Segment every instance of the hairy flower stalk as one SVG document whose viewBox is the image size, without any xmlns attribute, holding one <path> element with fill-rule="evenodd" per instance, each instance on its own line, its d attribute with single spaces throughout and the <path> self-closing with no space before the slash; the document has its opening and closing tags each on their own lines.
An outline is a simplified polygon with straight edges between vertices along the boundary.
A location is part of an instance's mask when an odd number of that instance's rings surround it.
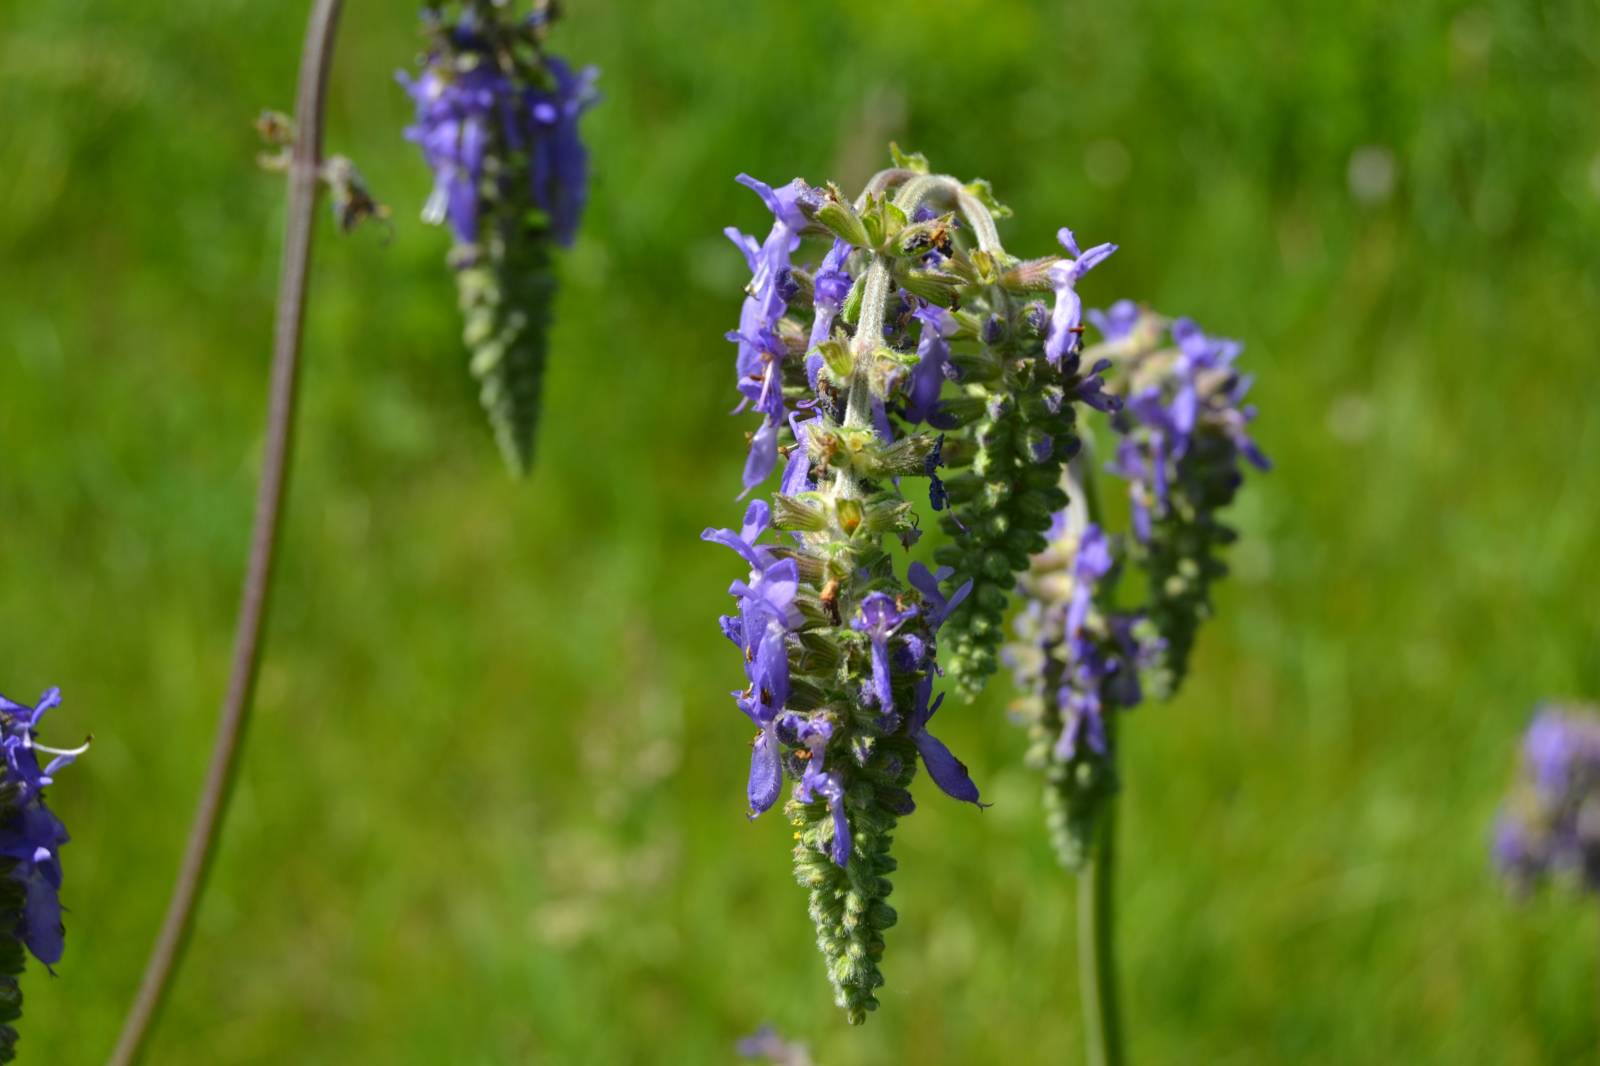
<svg viewBox="0 0 1600 1066">
<path fill-rule="evenodd" d="M 54 782 L 54 774 L 86 750 L 88 745 L 65 751 L 43 746 L 36 741 L 36 727 L 44 714 L 61 703 L 59 689 L 51 688 L 31 707 L 0 696 L 0 745 L 4 750 L 4 762 L 0 766 L 0 1062 L 13 1061 L 18 1035 L 13 1025 L 21 1015 L 22 998 L 17 979 L 24 967 L 24 948 L 49 969 L 64 953 L 64 932 L 58 895 L 63 879 L 58 849 L 70 839 L 62 823 L 45 804 L 43 789 Z M 37 761 L 40 752 L 53 756 L 42 770 Z"/>
<path fill-rule="evenodd" d="M 503 455 L 514 473 L 525 473 L 532 460 L 547 351 L 547 334 L 556 284 L 551 245 L 571 245 L 586 197 L 587 156 L 577 131 L 578 118 L 595 100 L 593 68 L 577 72 L 543 50 L 553 5 L 538 0 L 527 15 L 513 16 L 511 5 L 490 0 L 465 0 L 456 4 L 432 3 L 422 9 L 429 49 L 419 77 L 398 76 L 416 104 L 417 121 L 406 136 L 420 147 L 435 176 L 435 186 L 422 215 L 428 222 L 449 224 L 455 243 L 448 260 L 455 271 L 471 370 L 480 383 L 480 398 Z"/>
<path fill-rule="evenodd" d="M 915 807 L 908 790 L 920 759 L 937 786 L 956 799 L 978 804 L 980 794 L 964 767 L 928 729 L 943 697 L 934 695 L 942 628 L 972 593 L 973 577 L 897 564 L 890 548 L 916 541 L 913 511 L 900 489 L 901 479 L 926 477 L 934 507 L 945 505 L 938 468 L 945 437 L 973 420 L 947 415 L 938 396 L 945 362 L 978 356 L 975 333 L 947 309 L 976 275 L 972 250 L 954 238 L 954 217 L 920 210 L 928 199 L 979 202 L 966 186 L 904 166 L 877 176 L 856 204 L 798 180 L 778 189 L 743 176 L 776 220 L 764 242 L 729 232 L 753 269 L 736 342 L 739 391 L 760 416 L 744 472 L 748 492 L 786 455 L 779 492 L 749 505 L 742 528 L 706 530 L 704 538 L 735 550 L 749 567 L 748 577 L 731 585 L 739 613 L 722 618 L 723 631 L 740 650 L 747 682 L 734 701 L 756 727 L 747 795 L 752 818 L 776 804 L 786 777 L 795 783 L 785 810 L 796 830 L 793 856 L 838 1004 L 855 1024 L 876 1006 L 885 933 L 897 919 L 889 903 L 892 835 L 898 820 Z M 813 274 L 791 263 L 803 237 L 832 237 L 823 262 Z M 992 219 L 982 206 L 975 230 L 992 238 Z"/>
</svg>

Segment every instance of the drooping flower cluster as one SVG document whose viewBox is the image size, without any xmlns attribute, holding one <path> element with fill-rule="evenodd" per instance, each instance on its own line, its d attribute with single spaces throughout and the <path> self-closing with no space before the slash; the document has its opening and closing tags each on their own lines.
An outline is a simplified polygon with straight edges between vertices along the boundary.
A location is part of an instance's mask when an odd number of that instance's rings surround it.
<svg viewBox="0 0 1600 1066">
<path fill-rule="evenodd" d="M 1086 500 L 1094 470 L 1089 462 L 1076 463 L 1063 484 L 1076 503 L 1054 515 L 1047 549 L 1035 555 L 1020 588 L 1026 604 L 1016 623 L 1018 641 L 1005 651 L 1021 694 L 1014 707 L 1033 739 L 1029 759 L 1045 771 L 1047 820 L 1062 861 L 1076 870 L 1087 861 L 1101 812 L 1116 786 L 1110 724 L 1112 711 L 1134 708 L 1147 692 L 1169 699 L 1182 681 L 1198 625 L 1210 613 L 1209 584 L 1226 571 L 1217 553 L 1234 535 L 1217 517 L 1238 491 L 1244 462 L 1264 469 L 1269 465 L 1246 431 L 1255 411 L 1241 403 L 1251 381 L 1235 372 L 1238 343 L 1210 338 L 1188 319 L 1170 322 L 1123 300 L 1106 311 L 1087 314 L 1104 339 L 1082 355 L 1104 379 L 1104 390 L 1086 401 L 1109 416 L 1104 423 L 1116 442 L 1110 469 L 1129 483 L 1132 530 L 1112 537 L 1090 518 Z M 1141 568 L 1146 600 L 1129 610 L 1115 608 L 1118 577 L 1129 564 Z M 1079 306 L 1071 300 L 1056 306 L 1063 331 L 1078 327 Z M 1053 268 L 1063 281 L 1073 267 Z"/>
<path fill-rule="evenodd" d="M 416 122 L 405 135 L 419 146 L 436 179 L 422 216 L 429 222 L 448 224 L 456 241 L 450 259 L 455 269 L 472 371 L 480 383 L 482 401 L 506 461 L 520 474 L 531 462 L 546 354 L 546 335 L 555 286 L 549 246 L 572 243 L 587 194 L 587 154 L 577 132 L 578 117 L 595 101 L 593 68 L 577 71 L 544 51 L 550 5 L 536 2 L 530 15 L 514 16 L 508 4 L 467 0 L 457 4 L 431 4 L 423 9 L 429 49 L 418 77 L 398 76 L 416 104 Z"/>
<path fill-rule="evenodd" d="M 62 702 L 58 689 L 51 688 L 31 707 L 0 696 L 0 743 L 5 755 L 0 770 L 0 1009 L 0 1062 L 11 1061 L 17 1034 L 10 1024 L 20 1015 L 21 994 L 16 981 L 23 968 L 24 948 L 48 968 L 60 960 L 64 949 L 64 931 L 58 894 L 63 880 L 58 849 L 69 840 L 64 826 L 45 804 L 43 788 L 53 783 L 54 775 L 88 747 L 63 751 L 37 744 L 35 732 L 42 715 Z M 37 759 L 40 752 L 53 756 L 41 770 Z"/>
<path fill-rule="evenodd" d="M 928 728 L 942 701 L 935 682 L 945 670 L 970 695 L 990 670 L 1014 576 L 1044 544 L 1052 513 L 1066 501 L 1056 482 L 1078 446 L 1074 430 L 1077 403 L 1112 406 L 1094 372 L 1080 371 L 1076 283 L 1112 246 L 1081 253 L 1064 230 L 1069 259 L 1016 260 L 1001 248 L 994 220 L 1005 213 L 985 186 L 929 173 L 925 159 L 897 154 L 896 166 L 875 176 L 857 201 L 798 179 L 779 188 L 741 175 L 773 216 L 764 240 L 728 230 L 752 272 L 733 342 L 740 407 L 757 413 L 741 484 L 753 491 L 786 459 L 777 494 L 747 506 L 742 529 L 708 529 L 703 537 L 737 551 L 750 571 L 730 588 L 738 610 L 721 624 L 742 657 L 746 683 L 733 699 L 755 728 L 747 795 L 752 818 L 777 803 L 785 777 L 795 782 L 786 810 L 797 829 L 794 859 L 838 1001 L 854 1023 L 875 1007 L 884 933 L 896 919 L 888 904 L 891 832 L 914 807 L 908 788 L 920 763 L 944 793 L 977 805 L 980 793 L 964 766 Z M 946 511 L 951 541 L 936 555 L 943 567 L 896 563 L 892 546 L 911 547 L 921 534 L 901 481 L 925 476 L 932 509 Z M 813 236 L 825 252 L 814 270 L 803 265 L 802 243 Z M 1029 296 L 1055 293 L 1055 313 Z"/>
<path fill-rule="evenodd" d="M 1497 819 L 1492 853 L 1497 867 L 1519 891 L 1528 891 L 1547 879 L 1563 880 L 1590 891 L 1600 892 L 1600 708 L 1546 704 L 1537 710 L 1523 740 L 1518 777 Z"/>
<path fill-rule="evenodd" d="M 1116 781 L 1110 748 L 1110 716 L 1117 710 L 1131 710 L 1143 700 L 1140 675 L 1159 654 L 1163 643 L 1140 614 L 1112 612 L 1107 605 L 1119 563 L 1115 543 L 1098 525 L 1087 521 L 1085 508 L 1073 505 L 1054 516 L 1046 550 L 1036 555 L 1019 583 L 1024 605 L 1014 624 L 1018 640 L 1004 650 L 1020 693 L 1012 713 L 1030 730 L 1029 762 L 1046 775 L 1045 807 L 1052 840 L 1064 865 L 1079 870 L 1086 864 L 1104 802 L 1115 792 Z"/>
<path fill-rule="evenodd" d="M 1104 391 L 1098 363 L 1085 364 L 1080 355 L 1081 301 L 1075 286 L 1087 271 L 1114 253 L 1116 245 L 1102 244 L 1082 253 L 1070 230 L 1061 229 L 1057 237 L 1071 258 L 1035 260 L 998 268 L 997 283 L 987 287 L 988 307 L 978 304 L 977 334 L 983 346 L 976 356 L 952 361 L 963 395 L 946 406 L 974 413 L 970 469 L 949 479 L 946 488 L 953 506 L 942 522 L 952 541 L 940 549 L 936 558 L 977 581 L 972 601 L 953 619 L 949 670 L 965 695 L 974 696 L 998 665 L 997 650 L 1004 637 L 1003 617 L 1017 575 L 1028 568 L 1030 555 L 1045 549 L 1052 514 L 1068 503 L 1059 483 L 1065 465 L 1080 451 L 1076 414 L 1080 405 L 1109 411 L 1117 402 Z M 1037 301 L 1023 305 L 1018 298 L 1037 291 L 1054 291 L 1053 309 Z"/>
<path fill-rule="evenodd" d="M 1090 353 L 1110 362 L 1109 385 L 1126 400 L 1112 422 L 1118 438 L 1110 470 L 1128 481 L 1134 536 L 1130 551 L 1145 570 L 1152 595 L 1148 613 L 1166 642 L 1161 665 L 1150 677 L 1156 694 L 1167 699 L 1181 685 L 1199 625 L 1210 615 L 1209 585 L 1227 572 L 1218 553 L 1235 539 L 1234 531 L 1220 520 L 1219 512 L 1233 501 L 1247 465 L 1266 471 L 1271 465 L 1247 432 L 1256 410 L 1243 401 L 1253 379 L 1234 368 L 1242 347 L 1239 342 L 1207 336 L 1191 319 L 1165 320 L 1123 301 L 1092 319 L 1105 333 L 1108 342 Z"/>
</svg>

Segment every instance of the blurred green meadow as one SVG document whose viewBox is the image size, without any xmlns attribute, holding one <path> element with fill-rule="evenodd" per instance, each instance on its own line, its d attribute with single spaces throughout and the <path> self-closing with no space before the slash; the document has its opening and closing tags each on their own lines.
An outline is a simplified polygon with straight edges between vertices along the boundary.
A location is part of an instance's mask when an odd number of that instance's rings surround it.
<svg viewBox="0 0 1600 1066">
<path fill-rule="evenodd" d="M 985 175 L 1018 214 L 1002 231 L 1017 254 L 1050 253 L 1058 225 L 1123 248 L 1082 285 L 1092 307 L 1129 294 L 1245 341 L 1273 473 L 1251 484 L 1232 514 L 1244 535 L 1184 695 L 1127 721 L 1119 909 L 1128 1034 L 1137 1062 L 1575 1062 L 1593 1057 L 1600 918 L 1593 903 L 1557 895 L 1515 906 L 1489 871 L 1485 840 L 1518 733 L 1541 695 L 1600 695 L 1600 406 L 1600 8 L 1589 0 L 1381 3 L 780 3 L 572 0 L 556 49 L 603 68 L 604 103 L 586 119 L 596 181 L 581 239 L 566 258 L 537 468 L 525 484 L 503 474 L 465 371 L 443 234 L 416 221 L 430 178 L 400 134 L 409 104 L 391 76 L 418 46 L 409 4 L 350 3 L 338 48 L 329 149 L 353 155 L 396 223 L 341 238 L 321 219 L 296 473 L 257 718 L 209 894 L 150 1063 L 720 1063 L 763 1020 L 810 1043 L 820 1065 L 1078 1061 L 1072 885 L 1053 863 L 1002 678 L 978 705 L 945 707 L 941 732 L 995 804 L 980 815 L 917 783 L 921 810 L 903 823 L 882 1010 L 852 1031 L 831 1004 L 779 815 L 744 820 L 749 728 L 726 694 L 743 679 L 715 623 L 737 564 L 698 532 L 735 522 L 745 420 L 726 418 L 743 262 L 720 228 L 764 231 L 770 219 L 734 174 L 860 183 L 897 139 L 957 175 Z M 24 981 L 23 1062 L 98 1063 L 109 1050 L 165 904 L 220 702 L 259 455 L 283 183 L 254 168 L 256 111 L 290 104 L 306 5 L 216 0 L 0 0 L 0 691 L 19 699 L 62 685 L 50 739 L 97 738 L 51 795 L 75 838 L 65 851 L 68 952 L 53 980 L 34 964 Z"/>
</svg>

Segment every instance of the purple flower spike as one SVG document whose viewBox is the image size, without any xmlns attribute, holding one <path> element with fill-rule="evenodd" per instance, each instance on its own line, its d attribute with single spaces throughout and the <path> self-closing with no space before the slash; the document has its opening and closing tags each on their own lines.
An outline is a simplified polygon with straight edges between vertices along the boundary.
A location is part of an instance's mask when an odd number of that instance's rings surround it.
<svg viewBox="0 0 1600 1066">
<path fill-rule="evenodd" d="M 1050 268 L 1049 276 L 1057 297 L 1046 336 L 1045 353 L 1052 365 L 1059 366 L 1076 348 L 1082 320 L 1082 302 L 1076 291 L 1076 284 L 1082 276 L 1117 250 L 1116 244 L 1104 243 L 1081 253 L 1070 229 L 1062 228 L 1057 237 L 1072 258 L 1063 260 Z"/>
<path fill-rule="evenodd" d="M 805 227 L 807 223 L 798 202 L 810 190 L 805 182 L 797 178 L 777 189 L 745 173 L 741 173 L 735 179 L 737 183 L 756 192 L 768 209 L 775 216 L 776 224 L 783 226 L 797 236 Z"/>
<path fill-rule="evenodd" d="M 894 597 L 882 592 L 874 592 L 865 597 L 860 606 L 858 616 L 851 621 L 852 628 L 867 634 L 871 644 L 872 681 L 869 695 L 884 716 L 893 715 L 893 701 L 888 644 L 890 638 L 899 627 L 918 613 L 916 608 L 899 609 Z"/>
<path fill-rule="evenodd" d="M 811 1066 L 812 1061 L 810 1052 L 804 1043 L 785 1040 L 771 1024 L 765 1024 L 754 1033 L 739 1040 L 734 1048 L 742 1058 L 763 1060 L 769 1066 Z"/>
<path fill-rule="evenodd" d="M 744 490 L 741 496 L 746 495 L 769 476 L 776 463 L 778 448 L 778 437 L 779 423 L 769 420 L 761 425 L 751 439 L 751 444 L 742 478 Z M 773 395 L 780 394 L 775 389 Z"/>
<path fill-rule="evenodd" d="M 752 818 L 770 808 L 777 799 L 781 784 L 780 746 L 775 727 L 789 694 L 788 634 L 800 624 L 801 617 L 794 603 L 798 585 L 796 565 L 792 558 L 771 563 L 748 584 L 736 581 L 729 590 L 739 599 L 742 613 L 736 623 L 724 626 L 744 650 L 749 689 L 734 695 L 739 707 L 762 729 L 753 746 L 747 794 Z M 746 529 L 747 533 L 766 517 L 756 516 Z"/>
<path fill-rule="evenodd" d="M 24 887 L 24 906 L 12 932 L 46 968 L 58 962 L 64 952 L 64 937 L 58 893 L 63 881 L 58 850 L 70 839 L 64 826 L 44 803 L 43 788 L 53 783 L 53 775 L 87 750 L 88 745 L 64 751 L 40 745 L 34 735 L 43 714 L 61 703 L 60 690 L 52 687 L 32 708 L 0 696 L 0 745 L 5 756 L 0 771 L 0 781 L 12 794 L 0 823 L 0 856 L 14 860 L 9 875 Z M 37 763 L 38 751 L 55 756 L 42 770 Z"/>
<path fill-rule="evenodd" d="M 941 433 L 936 439 L 933 447 L 924 460 L 924 474 L 929 480 L 929 498 L 932 509 L 937 512 L 945 509 L 949 503 L 948 491 L 943 481 L 939 478 L 937 471 L 941 465 L 945 435 Z"/>
<path fill-rule="evenodd" d="M 576 73 L 560 59 L 546 56 L 544 63 L 555 84 L 552 91 L 520 83 L 494 62 L 490 43 L 465 22 L 451 36 L 452 54 L 431 54 L 420 76 L 414 79 L 402 72 L 396 76 L 416 104 L 416 121 L 404 134 L 420 147 L 435 176 L 435 186 L 423 214 L 426 222 L 449 222 L 458 243 L 477 244 L 488 157 L 509 151 L 527 152 L 531 200 L 548 217 L 551 239 L 568 246 L 575 235 L 587 194 L 587 154 L 577 132 L 577 120 L 598 98 L 594 88 L 597 72 L 590 67 Z"/>
<path fill-rule="evenodd" d="M 915 703 L 908 725 L 908 735 L 915 745 L 930 775 L 941 790 L 954 799 L 975 804 L 981 808 L 988 805 L 981 803 L 979 789 L 972 780 L 965 764 L 951 753 L 946 745 L 928 733 L 927 725 L 942 703 L 943 694 L 929 703 L 933 683 L 931 675 L 924 675 L 917 685 Z"/>
</svg>

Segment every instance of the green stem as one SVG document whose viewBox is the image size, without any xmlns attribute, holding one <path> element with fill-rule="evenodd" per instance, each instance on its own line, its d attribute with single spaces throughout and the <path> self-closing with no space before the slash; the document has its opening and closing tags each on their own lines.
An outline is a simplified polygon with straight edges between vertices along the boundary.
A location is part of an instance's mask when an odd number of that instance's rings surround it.
<svg viewBox="0 0 1600 1066">
<path fill-rule="evenodd" d="M 1080 995 L 1085 1028 L 1086 1060 L 1089 1066 L 1119 1066 L 1123 1061 L 1114 943 L 1114 857 L 1115 797 L 1107 799 L 1088 868 L 1078 878 L 1078 935 Z M 1114 727 L 1110 718 L 1105 722 L 1109 748 L 1114 754 Z"/>
<path fill-rule="evenodd" d="M 1107 797 L 1088 866 L 1078 877 L 1078 939 L 1080 994 L 1086 1041 L 1086 1060 L 1090 1066 L 1119 1066 L 1123 1061 L 1114 936 L 1114 878 L 1116 793 Z M 1073 508 L 1089 523 L 1100 524 L 1101 510 L 1090 441 L 1085 438 L 1083 451 L 1070 464 L 1066 477 Z M 1104 721 L 1108 755 L 1113 773 L 1118 752 L 1116 710 L 1110 707 Z"/>
<path fill-rule="evenodd" d="M 874 174 L 854 204 L 857 212 L 865 210 L 870 197 L 884 193 L 891 186 L 902 183 L 918 176 L 918 171 L 902 168 L 887 168 Z"/>
<path fill-rule="evenodd" d="M 853 365 L 846 386 L 846 408 L 844 426 L 848 428 L 863 428 L 871 425 L 871 392 L 868 367 L 877 347 L 882 344 L 882 332 L 892 287 L 892 265 L 886 256 L 874 254 L 865 279 L 860 315 L 852 347 Z M 835 476 L 834 490 L 837 496 L 853 498 L 860 492 L 855 471 L 848 463 L 839 467 Z"/>
</svg>

